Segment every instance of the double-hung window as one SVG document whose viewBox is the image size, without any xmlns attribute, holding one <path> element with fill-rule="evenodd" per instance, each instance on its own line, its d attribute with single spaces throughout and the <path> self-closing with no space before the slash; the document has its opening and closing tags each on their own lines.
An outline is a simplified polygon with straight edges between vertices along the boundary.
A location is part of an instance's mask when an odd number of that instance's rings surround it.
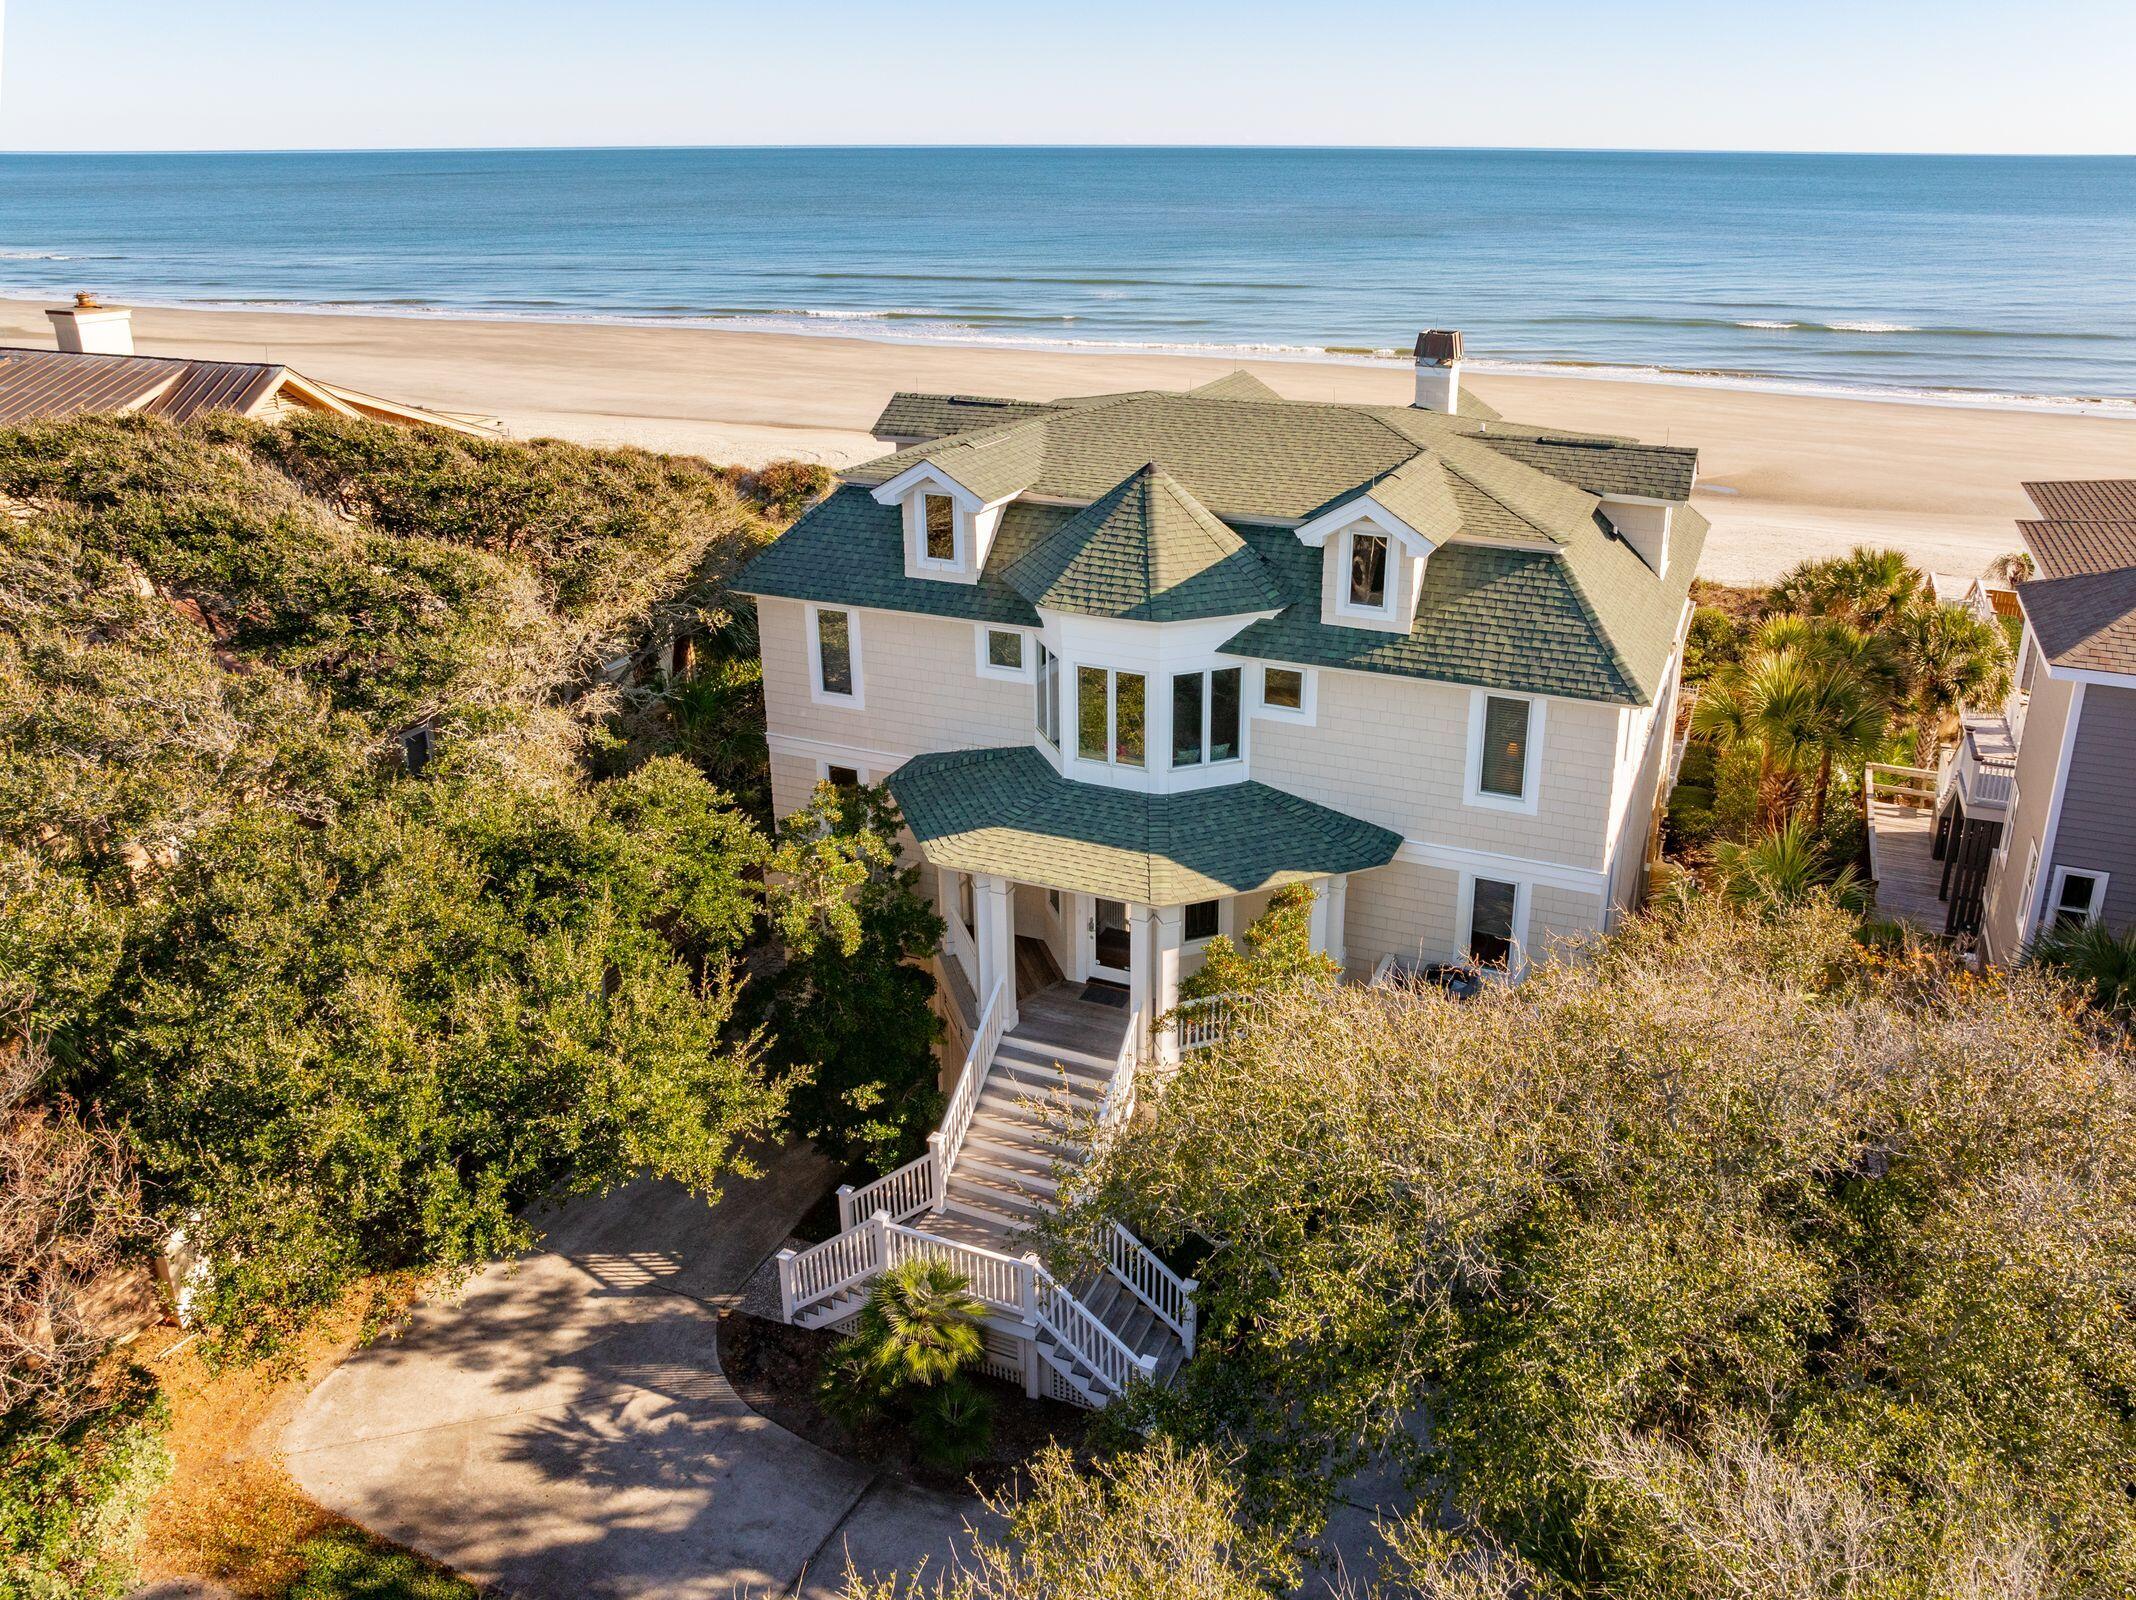
<svg viewBox="0 0 2136 1600">
<path fill-rule="evenodd" d="M 810 622 L 811 667 L 812 685 L 816 699 L 856 704 L 860 703 L 859 653 L 855 614 L 842 608 L 812 607 Z"/>
<path fill-rule="evenodd" d="M 1228 667 L 1174 675 L 1172 698 L 1172 765 L 1176 768 L 1236 760 L 1241 756 L 1241 668 Z"/>
<path fill-rule="evenodd" d="M 1077 754 L 1085 760 L 1138 768 L 1145 765 L 1145 676 L 1098 667 L 1078 667 Z"/>
<path fill-rule="evenodd" d="M 1041 641 L 1032 640 L 1035 653 L 1035 729 L 1049 746 L 1058 750 L 1061 740 L 1060 685 L 1060 662 Z"/>
</svg>

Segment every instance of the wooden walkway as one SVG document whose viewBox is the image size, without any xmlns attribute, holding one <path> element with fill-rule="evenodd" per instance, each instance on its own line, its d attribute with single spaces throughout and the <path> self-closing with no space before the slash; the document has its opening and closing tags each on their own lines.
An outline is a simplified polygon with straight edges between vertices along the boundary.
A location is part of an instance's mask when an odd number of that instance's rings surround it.
<svg viewBox="0 0 2136 1600">
<path fill-rule="evenodd" d="M 1127 1043 L 1131 1019 L 1128 1009 L 1083 1000 L 1084 984 L 1063 981 L 1018 1001 L 1019 1021 L 1009 1035 L 1041 1045 L 1074 1051 L 1107 1061 L 1116 1061 Z"/>
<path fill-rule="evenodd" d="M 1884 798 L 1873 798 L 1868 807 L 1869 854 L 1877 908 L 1883 915 L 1911 924 L 1923 932 L 1941 936 L 1944 932 L 1949 908 L 1938 896 L 1943 864 L 1932 857 L 1933 809 Z"/>
</svg>

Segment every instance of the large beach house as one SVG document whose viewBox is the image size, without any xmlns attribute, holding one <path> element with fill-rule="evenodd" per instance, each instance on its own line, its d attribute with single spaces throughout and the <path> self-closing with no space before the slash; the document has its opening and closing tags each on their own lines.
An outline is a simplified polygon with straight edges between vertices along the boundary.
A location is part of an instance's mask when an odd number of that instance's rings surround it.
<svg viewBox="0 0 2136 1600">
<path fill-rule="evenodd" d="M 2136 827 L 2131 824 L 2130 785 L 2136 770 L 2136 480 L 2028 482 L 2024 487 L 2040 516 L 2017 523 L 2036 573 L 2014 589 L 2023 624 L 2014 689 L 2004 706 L 1963 716 L 1959 739 L 1935 770 L 1881 769 L 1872 773 L 1871 848 L 1880 904 L 1939 933 L 1977 937 L 1988 960 L 2011 964 L 2044 926 L 2061 921 L 2103 921 L 2118 929 L 2136 925 Z"/>
<path fill-rule="evenodd" d="M 1359 980 L 1468 962 L 1510 976 L 1551 942 L 1596 934 L 1639 899 L 1671 756 L 1681 655 L 1706 520 L 1689 506 L 1696 451 L 1507 422 L 1462 389 L 1460 335 L 1432 332 L 1418 340 L 1413 406 L 1291 402 L 1243 372 L 1190 391 L 1105 394 L 1044 402 L 898 393 L 874 430 L 897 449 L 853 470 L 748 570 L 742 587 L 758 599 L 774 798 L 791 813 L 819 782 L 888 783 L 949 931 L 938 968 L 957 1058 L 948 1114 L 925 1157 L 842 1200 L 843 1234 L 780 1264 L 787 1315 L 815 1326 L 849 1319 L 874 1272 L 903 1253 L 951 1253 L 992 1309 L 995 1365 L 1060 1398 L 1100 1405 L 1137 1374 L 1163 1376 L 1192 1345 L 1192 1291 L 1123 1231 L 1104 1270 L 1059 1284 L 1017 1237 L 1050 1203 L 1062 1139 L 1040 1095 L 1100 1127 L 1131 1112 L 1136 1091 L 1218 1027 L 1218 1012 L 1178 1011 L 1178 989 L 1212 936 L 1240 932 L 1281 885 L 1312 886 L 1314 941 Z"/>
</svg>

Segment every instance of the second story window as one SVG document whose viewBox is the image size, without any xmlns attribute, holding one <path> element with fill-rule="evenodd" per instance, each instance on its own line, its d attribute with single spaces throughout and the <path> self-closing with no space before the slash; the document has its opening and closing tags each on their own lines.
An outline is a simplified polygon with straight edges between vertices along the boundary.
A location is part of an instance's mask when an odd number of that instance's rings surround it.
<svg viewBox="0 0 2136 1600">
<path fill-rule="evenodd" d="M 1359 532 L 1350 535 L 1350 576 L 1348 602 L 1354 609 L 1385 610 L 1388 600 L 1387 584 L 1388 540 L 1384 535 Z"/>
<path fill-rule="evenodd" d="M 1139 768 L 1145 765 L 1145 680 L 1143 675 L 1087 666 L 1078 668 L 1078 755 L 1086 760 Z"/>
<path fill-rule="evenodd" d="M 1040 736 L 1053 748 L 1058 749 L 1061 741 L 1060 714 L 1060 662 L 1042 642 L 1034 640 L 1035 660 L 1035 727 Z"/>
<path fill-rule="evenodd" d="M 953 566 L 956 561 L 955 512 L 954 502 L 946 495 L 926 494 L 922 496 L 923 554 L 927 562 Z"/>
<path fill-rule="evenodd" d="M 1175 768 L 1235 760 L 1241 755 L 1240 733 L 1242 668 L 1231 667 L 1176 675 L 1173 679 L 1172 710 L 1172 763 Z"/>
<path fill-rule="evenodd" d="M 1533 812 L 1537 804 L 1539 742 L 1542 736 L 1543 701 L 1523 697 L 1478 691 L 1473 694 L 1465 798 L 1469 804 Z"/>
<path fill-rule="evenodd" d="M 860 703 L 859 654 L 854 614 L 844 609 L 812 608 L 811 626 L 812 688 L 817 699 L 856 704 Z"/>
</svg>

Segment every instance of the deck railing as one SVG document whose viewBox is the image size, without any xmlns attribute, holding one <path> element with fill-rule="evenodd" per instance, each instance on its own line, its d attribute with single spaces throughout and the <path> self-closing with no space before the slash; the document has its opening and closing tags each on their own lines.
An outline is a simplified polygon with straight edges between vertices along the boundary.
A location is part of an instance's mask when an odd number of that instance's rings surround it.
<svg viewBox="0 0 2136 1600">
<path fill-rule="evenodd" d="M 1251 994 L 1227 993 L 1183 1001 L 1173 1011 L 1182 1055 L 1189 1054 L 1222 1042 L 1235 1029 L 1245 1024 L 1260 1007 Z"/>
<path fill-rule="evenodd" d="M 1938 771 L 1925 768 L 1871 762 L 1864 769 L 1864 794 L 1871 803 L 1880 800 L 1903 804 L 1934 805 L 1945 780 Z"/>
<path fill-rule="evenodd" d="M 858 1189 L 841 1185 L 837 1195 L 841 1231 L 853 1228 L 861 1220 L 882 1211 L 900 1223 L 924 1211 L 942 1209 L 948 1180 L 967 1133 L 980 1093 L 1007 1024 L 1007 977 L 997 980 L 971 1038 L 941 1127 L 929 1136 L 929 1150 L 922 1156 Z"/>
</svg>

